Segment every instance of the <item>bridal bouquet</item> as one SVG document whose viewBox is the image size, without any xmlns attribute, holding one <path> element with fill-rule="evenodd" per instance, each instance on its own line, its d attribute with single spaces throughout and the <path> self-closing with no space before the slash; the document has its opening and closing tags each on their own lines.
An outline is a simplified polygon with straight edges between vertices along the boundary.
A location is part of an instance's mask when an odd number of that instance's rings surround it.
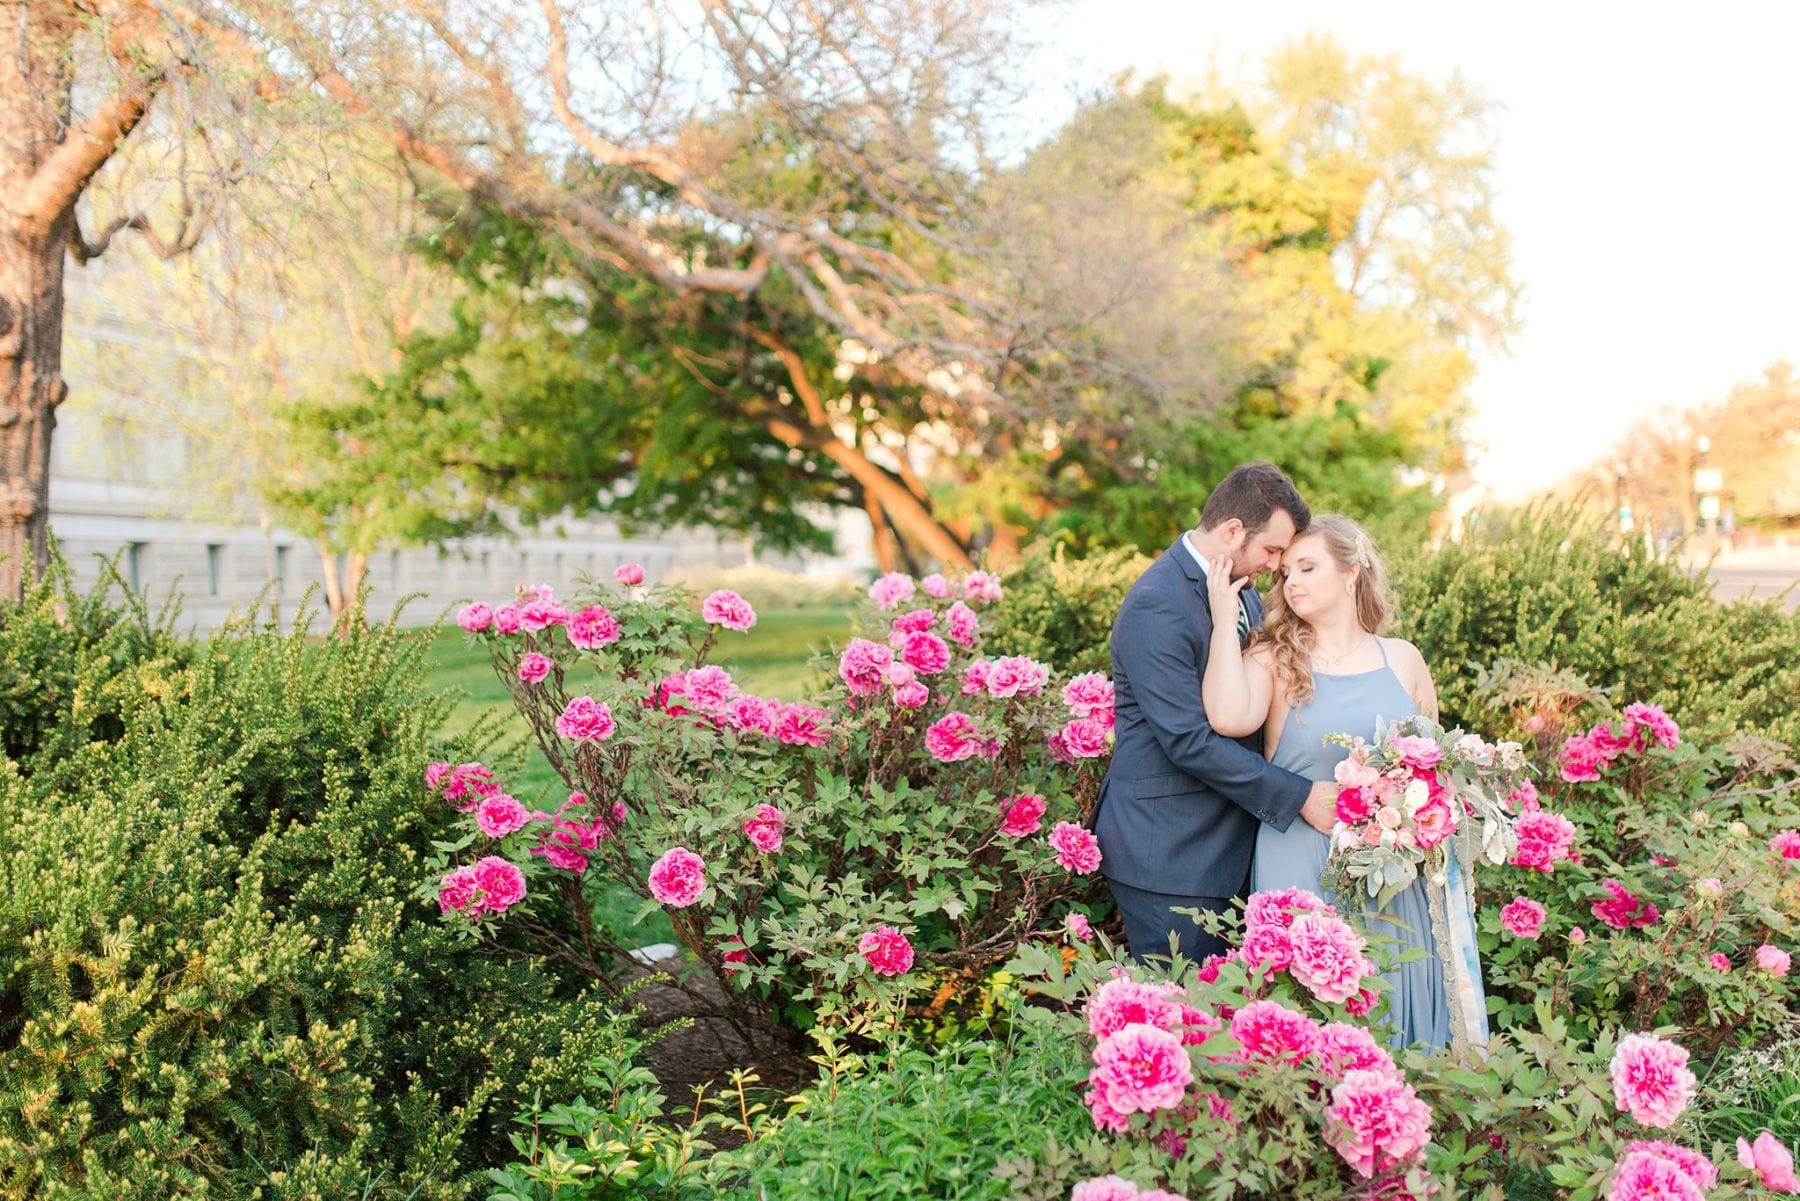
<svg viewBox="0 0 1800 1201">
<path fill-rule="evenodd" d="M 1517 848 L 1507 797 L 1525 780 L 1525 758 L 1518 743 L 1493 744 L 1459 730 L 1447 732 L 1423 716 L 1391 724 L 1379 723 L 1373 743 L 1336 734 L 1326 741 L 1350 747 L 1350 755 L 1337 766 L 1335 777 L 1340 789 L 1330 851 L 1320 885 L 1348 899 L 1360 888 L 1381 908 L 1424 873 L 1431 883 L 1442 886 L 1455 867 L 1451 847 L 1458 847 L 1465 866 L 1478 859 L 1503 864 Z"/>
</svg>

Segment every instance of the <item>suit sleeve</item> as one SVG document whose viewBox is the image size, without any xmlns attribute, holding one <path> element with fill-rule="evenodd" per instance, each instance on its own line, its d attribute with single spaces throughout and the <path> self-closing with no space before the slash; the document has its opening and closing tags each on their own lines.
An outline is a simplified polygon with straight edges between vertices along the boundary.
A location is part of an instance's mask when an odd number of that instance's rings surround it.
<svg viewBox="0 0 1800 1201">
<path fill-rule="evenodd" d="M 1172 763 L 1262 821 L 1284 832 L 1298 814 L 1310 791 L 1311 781 L 1274 765 L 1236 741 L 1215 732 L 1207 720 L 1201 698 L 1200 668 L 1210 646 L 1203 636 L 1198 655 L 1181 629 L 1191 618 L 1177 612 L 1167 598 L 1151 593 L 1136 598 L 1121 615 L 1123 637 L 1115 638 L 1115 653 L 1139 708 L 1161 748 Z"/>
</svg>

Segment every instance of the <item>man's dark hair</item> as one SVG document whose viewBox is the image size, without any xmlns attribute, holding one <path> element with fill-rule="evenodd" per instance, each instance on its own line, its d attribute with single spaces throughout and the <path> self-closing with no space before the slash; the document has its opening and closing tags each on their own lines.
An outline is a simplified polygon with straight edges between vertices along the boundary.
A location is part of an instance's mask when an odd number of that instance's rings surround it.
<svg viewBox="0 0 1800 1201">
<path fill-rule="evenodd" d="M 1310 510 L 1287 475 L 1266 460 L 1239 464 L 1208 496 L 1201 514 L 1200 525 L 1203 530 L 1211 530 L 1233 517 L 1240 520 L 1249 534 L 1256 534 L 1266 528 L 1276 510 L 1286 511 L 1293 520 L 1297 533 L 1305 531 L 1310 521 Z"/>
</svg>

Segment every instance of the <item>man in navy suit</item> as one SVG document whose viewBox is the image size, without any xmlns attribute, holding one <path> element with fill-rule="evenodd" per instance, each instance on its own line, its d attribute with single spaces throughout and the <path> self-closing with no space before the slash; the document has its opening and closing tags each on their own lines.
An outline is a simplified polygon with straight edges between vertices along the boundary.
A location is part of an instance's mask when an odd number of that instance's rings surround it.
<svg viewBox="0 0 1800 1201">
<path fill-rule="evenodd" d="M 1209 725 L 1201 700 L 1201 679 L 1213 636 L 1245 638 L 1262 620 L 1261 600 L 1253 587 L 1244 588 L 1238 628 L 1214 630 L 1207 593 L 1207 564 L 1228 554 L 1234 577 L 1254 578 L 1278 567 L 1282 553 L 1310 520 L 1310 511 L 1287 476 L 1268 462 L 1253 462 L 1236 467 L 1206 499 L 1198 528 L 1186 532 L 1133 584 L 1112 627 L 1111 648 L 1115 697 L 1115 744 L 1093 821 L 1103 866 L 1135 957 L 1167 954 L 1173 932 L 1181 954 L 1192 961 L 1227 950 L 1224 942 L 1172 908 L 1226 911 L 1247 885 L 1259 821 L 1284 830 L 1298 817 L 1328 834 L 1335 818 L 1336 783 L 1310 781 L 1267 762 L 1262 753 L 1262 731 L 1235 740 L 1216 733 Z"/>
</svg>

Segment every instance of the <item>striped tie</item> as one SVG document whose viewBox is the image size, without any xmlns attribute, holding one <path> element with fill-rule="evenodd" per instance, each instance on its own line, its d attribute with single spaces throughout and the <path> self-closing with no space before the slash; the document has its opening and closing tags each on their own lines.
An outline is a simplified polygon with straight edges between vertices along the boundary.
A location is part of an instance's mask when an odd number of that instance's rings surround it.
<svg viewBox="0 0 1800 1201">
<path fill-rule="evenodd" d="M 1246 604 L 1240 594 L 1239 614 L 1237 622 L 1237 631 L 1241 645 L 1247 640 L 1250 630 L 1250 618 Z"/>
</svg>

